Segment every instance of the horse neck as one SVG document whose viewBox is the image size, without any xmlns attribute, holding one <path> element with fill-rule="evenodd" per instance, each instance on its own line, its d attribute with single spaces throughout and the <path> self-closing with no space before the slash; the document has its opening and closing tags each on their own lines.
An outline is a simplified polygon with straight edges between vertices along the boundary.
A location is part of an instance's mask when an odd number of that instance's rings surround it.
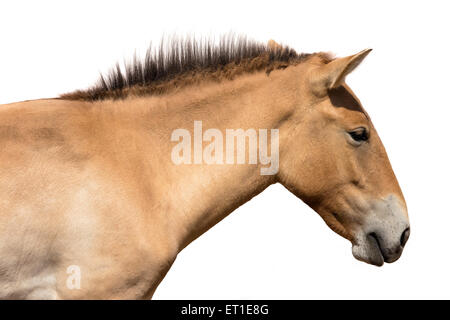
<svg viewBox="0 0 450 320">
<path fill-rule="evenodd" d="M 288 70 L 274 72 L 269 77 L 263 73 L 246 76 L 219 84 L 206 85 L 202 88 L 187 88 L 176 94 L 162 98 L 143 99 L 140 103 L 147 106 L 151 105 L 146 128 L 152 128 L 152 139 L 157 139 L 157 143 L 152 143 L 148 153 L 159 155 L 151 161 L 152 172 L 156 172 L 152 177 L 152 183 L 162 201 L 157 204 L 167 221 L 161 222 L 169 226 L 169 231 L 180 250 L 238 207 L 276 181 L 276 175 L 262 175 L 259 159 L 257 164 L 185 164 L 175 165 L 171 160 L 171 152 L 176 142 L 171 142 L 170 138 L 173 131 L 180 128 L 189 130 L 193 141 L 194 121 L 202 121 L 203 131 L 213 127 L 223 133 L 225 150 L 225 137 L 226 129 L 256 129 L 267 129 L 270 136 L 271 129 L 280 129 L 288 121 L 294 105 L 293 101 L 295 94 L 290 88 Z M 279 130 L 280 135 L 288 133 Z M 210 144 L 203 141 L 203 146 Z"/>
</svg>

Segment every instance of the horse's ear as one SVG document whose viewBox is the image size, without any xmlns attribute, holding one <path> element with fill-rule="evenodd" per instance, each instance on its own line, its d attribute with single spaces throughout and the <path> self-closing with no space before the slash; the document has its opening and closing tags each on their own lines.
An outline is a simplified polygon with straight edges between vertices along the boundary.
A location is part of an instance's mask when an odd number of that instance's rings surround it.
<svg viewBox="0 0 450 320">
<path fill-rule="evenodd" d="M 366 49 L 354 55 L 336 59 L 322 66 L 312 70 L 310 78 L 313 92 L 318 96 L 322 96 L 326 94 L 327 90 L 338 87 L 345 81 L 345 77 L 355 69 L 371 51 L 373 49 Z"/>
<path fill-rule="evenodd" d="M 282 48 L 282 46 L 278 43 L 272 39 L 268 41 L 267 46 L 270 49 L 268 50 L 274 51 L 281 50 Z"/>
</svg>

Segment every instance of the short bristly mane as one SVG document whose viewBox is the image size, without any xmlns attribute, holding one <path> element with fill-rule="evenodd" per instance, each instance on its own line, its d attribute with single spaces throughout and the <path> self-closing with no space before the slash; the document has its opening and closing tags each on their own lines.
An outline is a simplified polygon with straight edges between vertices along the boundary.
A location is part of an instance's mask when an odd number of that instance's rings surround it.
<svg viewBox="0 0 450 320">
<path fill-rule="evenodd" d="M 285 68 L 299 63 L 314 55 L 318 55 L 327 63 L 331 58 L 326 54 L 321 53 L 313 54 L 298 53 L 289 47 L 277 45 L 273 46 L 249 40 L 244 36 L 227 35 L 221 37 L 217 43 L 212 39 L 200 40 L 190 37 L 180 39 L 175 37 L 167 41 L 162 41 L 158 50 L 153 50 L 150 46 L 143 61 L 139 60 L 135 56 L 132 62 L 126 63 L 123 71 L 118 63 L 107 75 L 101 75 L 97 84 L 85 90 L 79 90 L 61 95 L 62 99 L 91 101 L 109 99 L 121 99 L 130 96 L 154 95 L 165 93 L 172 89 L 200 82 L 206 80 L 219 81 L 223 79 L 232 79 L 240 74 L 266 70 L 268 75 L 271 70 Z"/>
</svg>

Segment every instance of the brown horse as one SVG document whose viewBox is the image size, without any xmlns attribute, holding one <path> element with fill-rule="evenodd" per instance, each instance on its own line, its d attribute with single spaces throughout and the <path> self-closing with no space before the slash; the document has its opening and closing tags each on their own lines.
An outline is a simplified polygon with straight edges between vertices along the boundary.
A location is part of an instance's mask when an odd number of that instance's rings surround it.
<svg viewBox="0 0 450 320">
<path fill-rule="evenodd" d="M 229 36 L 216 44 L 211 41 L 180 40 L 172 42 L 159 51 L 150 51 L 145 60 L 127 64 L 124 72 L 118 67 L 92 88 L 63 95 L 59 98 L 15 103 L 2 106 L 0 110 L 0 261 L 0 297 L 13 299 L 150 298 L 180 251 L 191 242 L 238 207 L 274 183 L 280 183 L 314 209 L 335 232 L 351 241 L 354 257 L 377 266 L 399 259 L 409 235 L 409 225 L 406 204 L 381 141 L 369 117 L 354 94 L 345 83 L 345 77 L 358 66 L 371 50 L 366 50 L 351 56 L 333 59 L 328 54 L 299 54 L 272 41 L 265 45 Z"/>
</svg>

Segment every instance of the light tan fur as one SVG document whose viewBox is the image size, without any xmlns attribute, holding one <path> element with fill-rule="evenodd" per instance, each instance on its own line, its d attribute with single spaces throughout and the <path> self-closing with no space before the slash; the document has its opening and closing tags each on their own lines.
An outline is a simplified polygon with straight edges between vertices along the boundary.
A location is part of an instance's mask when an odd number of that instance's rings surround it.
<svg viewBox="0 0 450 320">
<path fill-rule="evenodd" d="M 358 258 L 376 264 L 367 246 L 360 236 L 370 216 L 379 217 L 376 203 L 382 204 L 395 198 L 402 213 L 382 221 L 390 223 L 395 239 L 399 242 L 402 231 L 408 226 L 405 202 L 381 142 L 370 120 L 344 81 L 350 63 L 361 57 L 365 52 L 350 58 L 336 59 L 331 69 L 317 57 L 312 57 L 305 62 L 266 74 L 262 71 L 219 83 L 207 82 L 195 87 L 185 87 L 160 96 L 131 97 L 121 100 L 107 100 L 91 102 L 54 99 L 23 102 L 0 106 L 0 141 L 2 145 L 0 156 L 0 298 L 111 299 L 133 299 L 150 298 L 180 251 L 191 242 L 238 207 L 273 183 L 281 183 L 319 213 L 330 227 L 361 249 Z M 277 128 L 280 134 L 280 168 L 277 175 L 260 176 L 260 165 L 175 165 L 171 160 L 171 133 L 178 128 L 191 129 L 195 120 L 202 120 L 204 129 L 217 128 L 224 132 L 228 128 Z M 82 277 L 80 290 L 67 288 L 67 268 L 72 265 L 79 265 Z M 370 140 L 356 147 L 346 132 L 364 126 L 370 133 Z M 394 261 L 399 256 L 386 244 L 385 259 Z"/>
</svg>

